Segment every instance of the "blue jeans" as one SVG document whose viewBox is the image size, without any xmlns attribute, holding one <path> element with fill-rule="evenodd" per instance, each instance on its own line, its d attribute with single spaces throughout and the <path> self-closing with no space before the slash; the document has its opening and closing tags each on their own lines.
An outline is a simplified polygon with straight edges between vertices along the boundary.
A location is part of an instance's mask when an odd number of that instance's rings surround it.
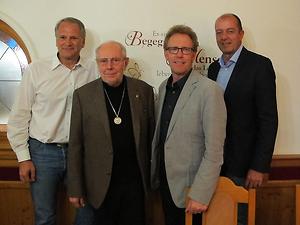
<svg viewBox="0 0 300 225">
<path fill-rule="evenodd" d="M 67 146 L 61 145 L 61 146 L 54 144 L 45 144 L 35 139 L 29 138 L 29 146 L 31 158 L 35 166 L 36 170 L 36 181 L 31 183 L 30 187 L 33 201 L 34 205 L 35 215 L 35 225 L 56 225 L 57 196 L 59 185 L 63 184 L 65 179 L 66 170 L 67 150 Z M 77 217 L 80 221 L 81 217 L 85 219 L 81 221 L 89 221 L 88 220 L 89 214 L 87 210 L 79 210 Z M 78 223 L 78 225 L 91 225 L 88 223 Z"/>
<path fill-rule="evenodd" d="M 95 216 L 95 210 L 92 206 L 87 203 L 86 202 L 85 207 L 81 208 L 78 208 L 76 211 L 76 215 L 74 225 L 92 225 L 94 224 Z"/>
</svg>

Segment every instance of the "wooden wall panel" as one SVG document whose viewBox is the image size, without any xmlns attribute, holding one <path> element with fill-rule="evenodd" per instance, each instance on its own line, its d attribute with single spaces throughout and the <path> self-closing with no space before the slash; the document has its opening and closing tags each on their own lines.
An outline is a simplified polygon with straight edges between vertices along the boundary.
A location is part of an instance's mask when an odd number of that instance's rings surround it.
<svg viewBox="0 0 300 225">
<path fill-rule="evenodd" d="M 33 206 L 29 188 L 29 185 L 18 181 L 0 181 L 0 225 L 34 225 L 34 217 Z M 75 209 L 69 204 L 64 189 L 63 191 L 62 187 L 59 193 L 58 212 L 58 225 L 71 225 L 74 219 Z"/>
<path fill-rule="evenodd" d="M 297 184 L 296 187 L 296 225 L 300 225 L 300 184 Z"/>
<path fill-rule="evenodd" d="M 6 129 L 6 125 L 0 124 L 0 168 L 3 167 L 17 167 L 18 165 L 15 153 L 12 151 L 11 147 L 7 138 Z"/>
<path fill-rule="evenodd" d="M 300 155 L 277 155 L 273 157 L 271 166 L 270 179 L 265 185 L 257 190 L 256 225 L 296 225 L 296 220 L 295 209 L 296 205 L 295 201 L 296 197 L 296 184 L 300 184 Z M 0 181 L 0 225 L 33 225 L 33 212 L 31 199 L 28 187 L 29 186 L 18 181 L 5 181 Z M 11 149 L 6 136 L 6 125 L 0 125 L 0 172 L 11 170 L 13 174 L 11 177 L 14 180 L 18 177 L 17 168 L 18 164 L 14 153 Z M 162 208 L 160 198 L 158 193 L 153 193 L 147 205 L 147 225 L 164 225 Z M 69 204 L 64 190 L 60 190 L 58 215 L 59 225 L 71 225 L 76 210 Z M 298 225 L 300 225 L 300 209 L 298 209 Z"/>
<path fill-rule="evenodd" d="M 34 216 L 33 213 L 33 208 L 31 200 L 31 197 L 29 192 L 28 185 L 17 181 L 0 181 L 0 224 L 5 225 L 33 225 Z"/>
<path fill-rule="evenodd" d="M 295 225 L 295 215 L 296 209 L 295 211 L 296 201 L 296 183 L 300 184 L 300 180 L 290 180 L 288 181 L 270 181 L 257 190 L 256 221 L 256 225 Z"/>
</svg>

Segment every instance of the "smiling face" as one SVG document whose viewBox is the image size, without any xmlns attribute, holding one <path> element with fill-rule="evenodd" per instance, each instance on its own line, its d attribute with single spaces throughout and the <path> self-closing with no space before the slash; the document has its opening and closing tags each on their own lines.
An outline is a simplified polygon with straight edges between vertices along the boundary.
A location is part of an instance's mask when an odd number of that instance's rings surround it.
<svg viewBox="0 0 300 225">
<path fill-rule="evenodd" d="M 80 28 L 78 24 L 65 21 L 59 25 L 59 26 L 56 33 L 56 44 L 58 51 L 60 61 L 64 64 L 65 62 L 72 61 L 77 61 L 79 57 L 81 49 L 84 47 L 85 41 L 84 37 L 82 37 L 80 32 Z"/>
<path fill-rule="evenodd" d="M 227 16 L 222 16 L 216 20 L 215 27 L 216 39 L 219 49 L 222 51 L 225 62 L 229 60 L 232 56 L 238 49 L 241 46 L 244 33 L 244 32 L 238 25 L 237 19 L 234 16 L 230 15 L 225 15 Z"/>
<path fill-rule="evenodd" d="M 104 44 L 99 48 L 98 49 L 96 53 L 96 59 L 98 67 L 101 77 L 102 80 L 109 85 L 115 87 L 119 86 L 122 82 L 123 78 L 123 73 L 128 63 L 128 59 L 125 55 L 120 45 L 114 42 L 109 42 L 105 44 Z"/>
<path fill-rule="evenodd" d="M 185 75 L 192 69 L 192 65 L 196 55 L 197 54 L 193 51 L 188 54 L 183 54 L 182 50 L 180 48 L 176 54 L 172 53 L 166 49 L 165 48 L 164 53 L 165 57 L 168 62 L 172 72 L 173 77 L 174 79 L 174 77 L 179 79 Z M 167 48 L 175 48 L 173 47 L 182 48 L 194 48 L 192 40 L 187 34 L 176 33 L 170 37 L 167 44 Z"/>
</svg>

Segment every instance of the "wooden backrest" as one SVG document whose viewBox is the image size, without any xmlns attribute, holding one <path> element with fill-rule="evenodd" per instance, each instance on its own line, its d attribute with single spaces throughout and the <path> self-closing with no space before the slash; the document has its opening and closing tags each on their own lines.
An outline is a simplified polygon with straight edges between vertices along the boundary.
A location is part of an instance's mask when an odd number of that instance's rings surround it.
<svg viewBox="0 0 300 225">
<path fill-rule="evenodd" d="M 245 188 L 235 185 L 229 178 L 224 177 L 220 177 L 216 190 L 210 203 L 207 211 L 203 214 L 202 221 L 202 225 L 237 225 L 237 221 L 238 203 L 248 203 L 248 225 L 255 225 L 255 190 L 251 188 L 248 192 Z M 186 216 L 186 225 L 192 225 L 192 215 L 187 213 Z"/>
</svg>

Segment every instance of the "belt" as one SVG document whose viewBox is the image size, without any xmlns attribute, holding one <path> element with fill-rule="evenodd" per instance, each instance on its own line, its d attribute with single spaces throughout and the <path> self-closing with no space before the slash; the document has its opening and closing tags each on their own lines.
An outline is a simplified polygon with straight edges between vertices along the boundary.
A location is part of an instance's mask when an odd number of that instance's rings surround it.
<svg viewBox="0 0 300 225">
<path fill-rule="evenodd" d="M 56 146 L 60 148 L 67 148 L 68 147 L 68 143 L 44 143 L 34 138 L 29 137 L 29 140 L 31 140 L 47 145 L 52 145 Z"/>
<path fill-rule="evenodd" d="M 45 143 L 48 145 L 54 145 L 60 148 L 67 148 L 68 147 L 68 143 Z"/>
</svg>

